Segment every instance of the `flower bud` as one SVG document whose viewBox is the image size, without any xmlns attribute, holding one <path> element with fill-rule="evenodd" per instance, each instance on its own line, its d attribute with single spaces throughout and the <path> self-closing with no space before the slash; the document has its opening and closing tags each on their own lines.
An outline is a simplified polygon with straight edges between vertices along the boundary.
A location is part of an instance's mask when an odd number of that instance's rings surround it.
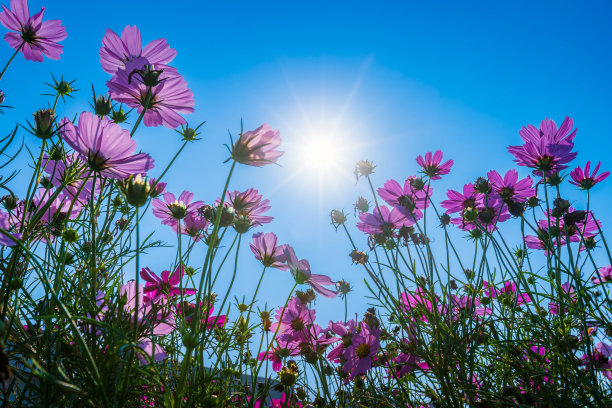
<svg viewBox="0 0 612 408">
<path fill-rule="evenodd" d="M 12 194 L 8 194 L 10 195 L 5 195 L 2 199 L 2 204 L 3 202 L 5 208 L 9 211 L 13 210 L 17 208 L 18 202 L 17 198 Z"/>
<path fill-rule="evenodd" d="M 4 103 L 5 99 L 5 95 L 3 91 L 1 89 L 0 92 L 0 104 Z"/>
<path fill-rule="evenodd" d="M 72 229 L 68 229 L 63 232 L 62 236 L 64 240 L 65 241 L 71 243 L 76 242 L 78 239 L 78 234 L 76 230 Z"/>
<path fill-rule="evenodd" d="M 569 212 L 563 215 L 564 224 L 569 227 L 575 226 L 578 223 L 582 223 L 586 220 L 587 214 L 587 212 L 583 210 L 579 210 L 569 213 Z"/>
<path fill-rule="evenodd" d="M 112 111 L 112 103 L 110 97 L 111 96 L 98 95 L 94 101 L 94 111 L 96 115 L 101 116 L 105 116 L 109 115 Z"/>
<path fill-rule="evenodd" d="M 361 251 L 353 250 L 349 255 L 354 263 L 362 265 L 365 265 L 368 261 L 368 256 L 365 252 Z"/>
<path fill-rule="evenodd" d="M 286 366 L 285 366 L 283 367 L 282 367 L 278 374 L 280 379 L 281 384 L 282 384 L 287 387 L 292 387 L 295 383 L 297 379 L 297 374 L 298 374 L 295 370 L 291 369 Z"/>
<path fill-rule="evenodd" d="M 227 207 L 223 206 L 222 211 L 219 227 L 225 227 L 230 226 L 233 222 L 235 215 L 235 211 L 233 207 Z"/>
<path fill-rule="evenodd" d="M 127 202 L 131 205 L 135 207 L 140 207 L 147 203 L 151 190 L 151 187 L 147 180 L 139 174 L 135 176 L 130 176 L 125 186 L 125 194 Z"/>
<path fill-rule="evenodd" d="M 356 211 L 360 212 L 358 213 L 363 213 L 368 212 L 370 205 L 370 203 L 363 197 L 359 197 L 354 205 Z"/>
<path fill-rule="evenodd" d="M 121 108 L 117 110 L 113 110 L 111 114 L 110 115 L 111 120 L 116 124 L 125 122 L 127 119 L 127 114 L 123 112 L 125 111 Z"/>
<path fill-rule="evenodd" d="M 488 194 L 491 190 L 491 186 L 489 182 L 486 178 L 480 177 L 478 177 L 474 184 L 474 190 L 480 193 L 484 194 Z"/>
<path fill-rule="evenodd" d="M 530 208 L 534 208 L 539 206 L 539 202 L 540 202 L 539 198 L 536 196 L 534 196 L 527 199 L 527 204 Z"/>
<path fill-rule="evenodd" d="M 240 234 L 246 233 L 250 228 L 251 228 L 252 224 L 248 216 L 237 216 L 234 220 L 233 224 L 234 230 Z"/>
<path fill-rule="evenodd" d="M 40 109 L 33 115 L 35 124 L 34 129 L 34 134 L 39 138 L 44 140 L 53 137 L 53 125 L 55 120 L 55 116 L 54 112 L 50 109 Z"/>
<path fill-rule="evenodd" d="M 371 174 L 373 173 L 375 166 L 370 162 L 366 160 L 361 160 L 356 163 L 356 167 L 355 168 L 354 173 L 356 177 L 357 182 L 360 176 L 367 177 Z"/>
<path fill-rule="evenodd" d="M 522 216 L 525 210 L 525 209 L 523 204 L 513 200 L 508 200 L 506 203 L 508 207 L 508 210 L 510 214 L 516 217 L 518 217 Z"/>
<path fill-rule="evenodd" d="M 560 197 L 557 197 L 553 202 L 553 213 L 556 213 L 555 212 L 560 215 L 557 216 L 560 216 L 566 213 L 570 207 L 570 202 Z"/>
<path fill-rule="evenodd" d="M 181 132 L 179 132 L 182 136 L 183 137 L 183 141 L 192 141 L 196 140 L 197 133 L 195 129 L 189 127 L 185 127 Z"/>
<path fill-rule="evenodd" d="M 336 283 L 338 291 L 339 292 L 341 296 L 346 296 L 352 289 L 350 284 L 344 280 L 342 279 Z"/>
<path fill-rule="evenodd" d="M 344 224 L 347 220 L 347 218 L 343 211 L 339 210 L 332 210 L 330 214 L 331 221 L 333 226 L 337 228 L 339 226 Z"/>
<path fill-rule="evenodd" d="M 450 224 L 451 220 L 451 217 L 446 213 L 445 213 L 440 216 L 440 222 L 442 226 L 446 226 L 446 225 Z"/>
</svg>

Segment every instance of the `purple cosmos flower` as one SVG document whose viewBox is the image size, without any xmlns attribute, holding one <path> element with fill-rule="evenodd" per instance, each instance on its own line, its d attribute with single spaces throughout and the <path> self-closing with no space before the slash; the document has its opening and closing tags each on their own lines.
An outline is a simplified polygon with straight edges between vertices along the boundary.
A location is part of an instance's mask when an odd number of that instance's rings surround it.
<svg viewBox="0 0 612 408">
<path fill-rule="evenodd" d="M 518 202 L 523 202 L 527 199 L 535 195 L 535 190 L 532 186 L 532 179 L 527 177 L 519 181 L 518 178 L 518 172 L 512 169 L 507 172 L 503 178 L 501 176 L 497 171 L 492 170 L 487 173 L 488 178 L 494 191 L 498 193 L 503 200 L 512 200 Z"/>
<path fill-rule="evenodd" d="M 385 182 L 384 187 L 378 189 L 378 193 L 385 202 L 401 211 L 408 219 L 416 221 L 423 217 L 421 210 L 429 206 L 429 199 L 433 193 L 433 188 L 424 185 L 421 179 L 415 176 L 410 176 L 404 183 L 403 188 L 396 180 L 389 180 Z"/>
<path fill-rule="evenodd" d="M 105 177 L 122 180 L 134 174 L 144 174 L 154 167 L 154 161 L 148 154 L 142 153 L 135 154 L 137 146 L 135 141 L 131 139 L 129 131 L 125 130 L 105 117 L 101 119 L 90 112 L 82 112 L 79 118 L 78 127 L 76 127 L 65 117 L 60 123 L 60 133 L 63 139 L 78 153 L 88 165 L 91 170 Z"/>
<path fill-rule="evenodd" d="M 184 268 L 180 267 L 177 267 L 174 273 L 166 270 L 162 272 L 161 277 L 158 276 L 148 268 L 144 267 L 140 272 L 140 276 L 147 282 L 145 286 L 144 291 L 150 298 L 154 298 L 158 296 L 163 296 L 172 297 L 181 293 L 180 283 L 185 272 Z M 189 288 L 183 288 L 182 293 L 186 295 L 190 295 L 196 293 L 195 289 Z"/>
<path fill-rule="evenodd" d="M 599 267 L 598 274 L 599 280 L 595 277 L 592 278 L 592 282 L 595 284 L 598 284 L 606 282 L 611 282 L 612 280 L 612 265 L 608 266 L 607 266 L 600 268 Z"/>
<path fill-rule="evenodd" d="M 235 213 L 238 217 L 242 217 L 250 221 L 253 226 L 259 226 L 271 222 L 273 217 L 261 215 L 270 209 L 269 200 L 262 200 L 262 195 L 260 195 L 256 189 L 251 188 L 243 192 L 236 191 L 228 191 L 226 197 L 225 205 L 230 206 L 234 209 Z M 217 198 L 217 204 L 221 201 Z"/>
<path fill-rule="evenodd" d="M 147 65 L 161 66 L 170 63 L 176 56 L 176 51 L 169 46 L 164 38 L 158 39 L 151 42 L 143 48 L 140 30 L 135 26 L 126 26 L 123 30 L 120 38 L 113 30 L 107 29 L 106 33 L 102 40 L 102 46 L 100 50 L 100 60 L 103 70 L 110 74 L 115 74 L 118 70 L 126 68 L 126 63 L 133 61 L 137 61 L 141 65 L 135 69 L 140 69 Z"/>
<path fill-rule="evenodd" d="M 474 209 L 476 206 L 476 202 L 479 198 L 479 194 L 475 192 L 474 187 L 472 183 L 467 183 L 469 184 L 464 185 L 462 194 L 454 190 L 449 190 L 447 193 L 448 200 L 442 201 L 440 205 L 447 209 L 447 213 L 452 214 L 450 213 L 461 212 L 468 209 Z"/>
<path fill-rule="evenodd" d="M 439 176 L 443 175 L 448 174 L 454 162 L 453 160 L 449 160 L 442 164 L 440 164 L 443 158 L 443 154 L 439 149 L 433 154 L 429 152 L 425 154 L 425 158 L 419 155 L 416 160 L 419 165 L 423 168 L 423 173 L 428 176 L 432 180 L 436 180 L 442 178 Z"/>
<path fill-rule="evenodd" d="M 395 235 L 394 231 L 402 226 L 409 226 L 415 223 L 406 218 L 404 214 L 398 209 L 394 207 L 391 211 L 385 206 L 381 206 L 378 208 L 374 208 L 371 213 L 363 213 L 359 215 L 360 223 L 356 224 L 358 229 L 367 234 L 377 235 L 380 234 L 387 236 L 393 236 Z"/>
<path fill-rule="evenodd" d="M 192 192 L 187 191 L 183 191 L 177 200 L 172 193 L 165 193 L 163 196 L 163 201 L 160 199 L 155 199 L 152 204 L 153 208 L 153 214 L 162 221 L 162 224 L 171 226 L 176 233 L 178 221 L 183 219 L 190 214 L 195 212 L 205 204 L 201 201 L 192 202 L 194 195 Z"/>
<path fill-rule="evenodd" d="M 147 65 L 145 69 L 137 68 L 138 62 L 129 62 L 125 69 L 119 69 L 107 84 L 112 99 L 137 109 L 139 115 L 147 105 L 144 115 L 144 124 L 150 127 L 163 126 L 173 129 L 186 123 L 185 119 L 178 113 L 192 113 L 195 103 L 192 93 L 183 77 L 173 68 L 169 67 L 156 70 L 154 66 Z M 147 77 L 151 75 L 156 78 L 151 82 Z"/>
<path fill-rule="evenodd" d="M 577 131 L 576 129 L 572 131 L 573 125 L 573 120 L 567 116 L 561 125 L 558 129 L 556 123 L 550 119 L 545 119 L 541 122 L 540 129 L 538 129 L 532 125 L 528 125 L 522 128 L 519 132 L 524 144 L 519 146 L 509 146 L 508 151 L 515 156 L 515 161 L 518 165 L 532 168 L 535 175 L 546 176 L 567 168 L 566 164 L 572 161 L 576 157 L 577 153 L 572 151 L 574 145 L 573 141 Z"/>
<path fill-rule="evenodd" d="M 201 303 L 202 310 L 207 313 L 207 317 L 201 320 L 202 325 L 208 330 L 215 328 L 223 328 L 227 321 L 227 315 L 221 315 L 213 316 L 212 314 L 214 311 L 214 305 L 207 306 L 203 303 Z M 195 312 L 195 305 L 196 304 L 184 301 L 182 304 L 177 305 L 177 313 L 183 317 L 188 325 L 192 323 Z"/>
<path fill-rule="evenodd" d="M 292 247 L 288 245 L 284 249 L 284 253 L 287 265 L 297 282 L 309 284 L 313 289 L 324 297 L 333 298 L 337 297 L 338 292 L 326 288 L 323 286 L 335 286 L 335 282 L 325 275 L 316 274 L 312 274 L 310 270 L 310 266 L 307 260 L 303 259 L 298 261 L 298 260 Z"/>
<path fill-rule="evenodd" d="M 610 172 L 604 172 L 598 175 L 597 174 L 600 167 L 601 162 L 600 161 L 590 175 L 590 166 L 592 162 L 588 161 L 583 169 L 578 167 L 571 171 L 570 176 L 572 180 L 568 181 L 572 184 L 581 188 L 581 189 L 588 190 L 598 183 L 604 180 L 609 176 Z"/>
<path fill-rule="evenodd" d="M 272 128 L 266 124 L 264 124 L 253 131 L 248 131 L 240 135 L 239 139 L 234 144 L 231 153 L 233 159 L 240 163 L 260 167 L 271 163 L 275 163 L 284 152 L 276 150 L 281 144 L 281 140 L 279 131 Z"/>
<path fill-rule="evenodd" d="M 256 259 L 262 262 L 263 266 L 277 268 L 285 271 L 288 267 L 285 263 L 284 249 L 288 246 L 284 245 L 277 246 L 277 236 L 273 233 L 257 233 L 253 235 L 253 241 L 250 245 L 250 249 L 254 254 Z"/>
<path fill-rule="evenodd" d="M 372 361 L 375 357 L 380 347 L 380 336 L 381 332 L 379 327 L 371 327 L 362 321 L 360 325 L 361 330 L 352 337 L 352 344 L 345 349 L 344 354 L 346 361 L 343 367 L 344 372 L 349 374 L 345 382 L 351 381 L 357 376 L 365 373 L 371 369 L 372 365 Z"/>
<path fill-rule="evenodd" d="M 41 11 L 31 17 L 29 14 L 29 9 L 27 0 L 11 0 L 11 8 L 2 5 L 3 11 L 0 15 L 0 23 L 9 30 L 16 31 L 5 34 L 5 39 L 13 49 L 20 50 L 23 54 L 25 59 L 39 62 L 43 62 L 43 54 L 51 59 L 58 60 L 63 51 L 63 46 L 59 45 L 58 42 L 64 40 L 67 36 L 65 29 L 60 20 L 54 20 L 42 21 L 45 8 L 41 8 Z"/>
</svg>

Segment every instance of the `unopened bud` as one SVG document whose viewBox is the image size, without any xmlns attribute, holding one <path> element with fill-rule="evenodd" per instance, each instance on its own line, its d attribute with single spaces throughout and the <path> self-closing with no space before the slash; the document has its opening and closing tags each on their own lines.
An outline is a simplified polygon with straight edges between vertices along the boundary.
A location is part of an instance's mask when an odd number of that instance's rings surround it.
<svg viewBox="0 0 612 408">
<path fill-rule="evenodd" d="M 150 184 L 139 173 L 135 176 L 130 176 L 126 183 L 125 190 L 125 194 L 127 202 L 131 205 L 135 207 L 140 207 L 147 203 L 151 190 Z"/>
<path fill-rule="evenodd" d="M 50 109 L 39 109 L 34 115 L 34 120 L 35 124 L 34 131 L 35 136 L 43 140 L 51 138 L 53 135 L 53 125 L 55 120 L 55 116 L 54 112 Z"/>
</svg>

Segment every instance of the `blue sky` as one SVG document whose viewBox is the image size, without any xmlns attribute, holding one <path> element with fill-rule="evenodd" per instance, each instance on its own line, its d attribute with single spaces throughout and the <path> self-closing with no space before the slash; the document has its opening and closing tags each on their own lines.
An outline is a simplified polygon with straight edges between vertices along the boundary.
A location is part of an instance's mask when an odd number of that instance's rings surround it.
<svg viewBox="0 0 612 408">
<path fill-rule="evenodd" d="M 119 33 L 126 24 L 139 26 L 145 43 L 164 36 L 178 54 L 172 64 L 184 75 L 196 99 L 196 113 L 187 116 L 190 123 L 205 121 L 202 140 L 188 149 L 167 179 L 169 190 L 178 193 L 185 189 L 194 191 L 198 199 L 211 203 L 220 193 L 228 166 L 224 164 L 228 131 L 237 134 L 241 118 L 248 130 L 265 122 L 280 130 L 286 152 L 278 165 L 259 169 L 240 166 L 230 187 L 241 190 L 255 186 L 271 203 L 275 222 L 259 230 L 276 232 L 282 242 L 293 244 L 299 257 L 309 259 L 314 273 L 328 274 L 334 279 L 346 278 L 357 289 L 349 298 L 349 312 L 361 314 L 366 307 L 363 273 L 349 263 L 349 242 L 329 225 L 328 213 L 333 207 L 350 211 L 356 197 L 368 191 L 349 177 L 355 161 L 366 157 L 378 165 L 374 179 L 378 186 L 391 177 L 402 180 L 417 172 L 415 156 L 440 148 L 456 162 L 453 173 L 435 186 L 437 200 L 441 201 L 447 188 L 457 188 L 494 168 L 504 172 L 513 166 L 505 146 L 519 143 L 518 129 L 550 117 L 559 123 L 569 114 L 579 129 L 575 147 L 580 152 L 576 164 L 601 159 L 604 170 L 612 168 L 608 153 L 612 144 L 607 119 L 612 108 L 610 6 L 608 2 L 438 2 L 344 1 L 275 2 L 271 1 L 181 2 L 176 5 L 154 1 L 107 1 L 93 9 L 88 3 L 73 1 L 52 2 L 30 1 L 31 12 L 46 6 L 46 18 L 62 19 L 68 33 L 61 60 L 33 63 L 18 56 L 0 84 L 14 109 L 0 119 L 2 135 L 47 102 L 40 83 L 51 79 L 49 73 L 77 80 L 77 100 L 69 102 L 62 113 L 71 116 L 87 108 L 91 82 L 101 94 L 108 78 L 99 65 L 98 50 L 107 27 Z M 141 127 L 135 137 L 143 151 L 153 154 L 160 170 L 180 144 L 179 136 L 169 129 Z M 336 158 L 345 171 L 334 171 L 319 177 L 309 166 L 301 147 L 316 138 L 326 138 L 338 143 Z M 293 281 L 286 273 L 269 271 L 261 297 L 272 306 L 281 305 Z M 256 283 L 260 269 L 245 244 L 235 295 L 248 295 Z M 174 260 L 171 250 L 145 256 L 142 262 L 159 272 Z M 340 318 L 341 301 L 318 300 L 321 319 Z M 612 189 L 606 183 L 595 189 L 595 206 L 606 208 Z M 148 226 L 172 243 L 172 234 L 151 218 Z M 13 54 L 4 42 L 0 46 L 0 64 Z M 607 226 L 612 218 L 602 210 L 598 215 Z M 22 132 L 31 147 L 40 142 Z M 572 191 L 577 204 L 584 198 Z M 25 167 L 25 155 L 16 166 Z"/>
</svg>

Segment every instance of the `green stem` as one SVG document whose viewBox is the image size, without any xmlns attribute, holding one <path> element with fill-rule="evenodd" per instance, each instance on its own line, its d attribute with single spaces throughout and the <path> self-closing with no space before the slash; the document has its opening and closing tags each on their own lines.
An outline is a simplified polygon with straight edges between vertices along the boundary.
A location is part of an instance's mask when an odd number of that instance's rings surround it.
<svg viewBox="0 0 612 408">
<path fill-rule="evenodd" d="M 15 52 L 11 57 L 0 74 L 0 81 L 11 63 L 15 57 L 21 50 L 25 43 L 25 41 L 24 40 L 18 48 L 17 48 Z"/>
<path fill-rule="evenodd" d="M 133 136 L 143 118 L 145 113 L 149 107 L 152 97 L 151 87 L 147 88 L 147 93 L 145 98 L 145 102 L 143 105 L 143 109 L 133 127 L 130 133 L 130 136 L 134 137 Z"/>
</svg>

